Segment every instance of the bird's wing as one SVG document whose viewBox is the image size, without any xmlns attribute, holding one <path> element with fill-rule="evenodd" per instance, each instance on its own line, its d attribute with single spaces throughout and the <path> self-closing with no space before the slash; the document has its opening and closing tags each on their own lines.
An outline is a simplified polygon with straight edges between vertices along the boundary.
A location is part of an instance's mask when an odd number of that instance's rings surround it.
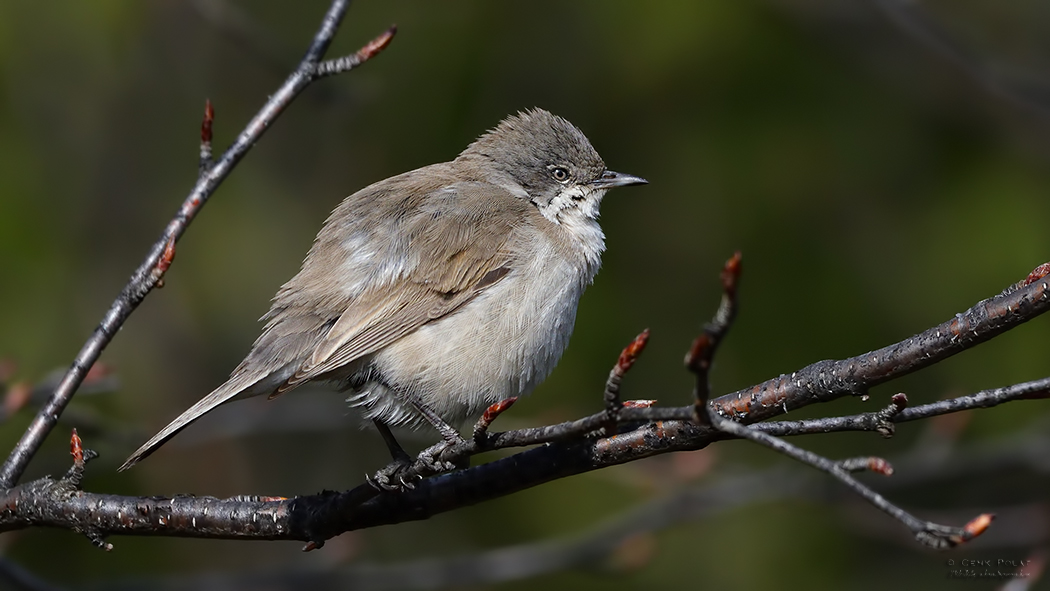
<svg viewBox="0 0 1050 591">
<path fill-rule="evenodd" d="M 485 183 L 455 183 L 445 165 L 428 166 L 430 187 L 414 185 L 420 170 L 383 181 L 353 194 L 335 210 L 320 233 L 300 273 L 279 290 L 262 334 L 230 379 L 192 406 L 137 450 L 119 468 L 128 469 L 195 420 L 221 404 L 242 397 L 269 393 L 273 396 L 371 353 L 419 328 L 423 324 L 444 317 L 511 272 L 513 257 L 506 247 L 515 226 L 528 212 L 528 202 L 497 186 Z M 297 364 L 297 368 L 286 381 L 281 379 Z M 376 216 L 361 215 L 369 207 Z M 395 200 L 391 194 L 405 195 Z"/>
<path fill-rule="evenodd" d="M 395 281 L 365 292 L 351 303 L 301 366 L 273 395 L 278 394 L 345 365 L 364 355 L 377 351 L 428 323 L 448 315 L 512 272 L 513 256 L 506 246 L 514 228 L 527 213 L 528 202 L 513 195 L 503 188 L 488 183 L 462 182 L 446 186 L 430 194 L 412 211 L 407 213 L 400 229 L 400 236 L 407 238 L 402 254 L 405 270 Z"/>
</svg>

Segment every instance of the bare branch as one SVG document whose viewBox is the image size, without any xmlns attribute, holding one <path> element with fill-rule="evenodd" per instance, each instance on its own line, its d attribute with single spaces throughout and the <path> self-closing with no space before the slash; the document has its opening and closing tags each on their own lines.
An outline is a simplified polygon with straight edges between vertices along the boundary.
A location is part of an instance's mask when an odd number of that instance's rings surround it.
<svg viewBox="0 0 1050 591">
<path fill-rule="evenodd" d="M 958 353 L 982 343 L 1034 318 L 1050 309 L 1050 281 L 1043 277 L 1022 287 L 1017 287 L 982 301 L 947 321 L 900 342 L 865 354 L 838 361 L 820 361 L 795 372 L 713 400 L 712 405 L 722 416 L 739 416 L 748 423 L 760 421 L 817 402 L 825 402 L 849 395 L 864 395 L 872 387 L 930 366 Z"/>
<path fill-rule="evenodd" d="M 994 516 L 989 514 L 979 516 L 960 529 L 919 519 L 889 501 L 884 497 L 852 477 L 850 471 L 869 469 L 883 473 L 892 473 L 892 468 L 881 458 L 864 458 L 859 461 L 855 459 L 836 462 L 767 434 L 711 412 L 711 421 L 716 428 L 732 435 L 754 441 L 827 473 L 841 482 L 854 492 L 910 529 L 920 543 L 935 549 L 947 549 L 970 540 L 986 530 Z"/>
<path fill-rule="evenodd" d="M 107 580 L 106 589 L 179 589 L 196 588 L 255 589 L 264 583 L 280 587 L 314 587 L 325 585 L 356 589 L 429 589 L 464 587 L 527 579 L 545 574 L 603 563 L 630 539 L 700 520 L 757 503 L 788 500 L 811 502 L 816 498 L 839 505 L 846 496 L 834 494 L 840 487 L 808 470 L 782 465 L 760 471 L 749 471 L 685 486 L 631 507 L 575 534 L 466 554 L 384 564 L 367 563 L 314 570 L 278 568 L 266 571 L 195 574 L 137 580 L 127 587 Z M 881 490 L 896 491 L 954 479 L 962 472 L 974 477 L 996 472 L 1006 466 L 1046 472 L 1050 441 L 1037 432 L 1000 441 L 971 444 L 946 462 L 931 467 L 921 449 L 916 448 L 893 460 L 902 469 L 896 478 L 879 480 Z M 1013 535 L 996 541 L 1017 547 Z M 996 508 L 1006 515 L 1010 509 Z"/>
<path fill-rule="evenodd" d="M 710 370 L 713 359 L 723 338 L 730 328 L 737 313 L 737 289 L 742 271 L 742 254 L 738 251 L 726 262 L 721 273 L 723 293 L 719 307 L 712 321 L 705 325 L 702 333 L 694 341 L 685 359 L 686 366 L 696 377 L 694 392 L 694 420 L 701 424 L 708 424 L 707 404 L 710 396 Z"/>
<path fill-rule="evenodd" d="M 940 415 L 979 408 L 987 408 L 1015 400 L 1050 399 L 1050 377 L 1006 387 L 981 391 L 970 395 L 962 396 L 910 408 L 903 408 L 887 416 L 885 410 L 876 412 L 840 417 L 832 417 L 798 421 L 782 421 L 760 424 L 753 427 L 771 435 L 783 436 L 844 431 L 870 431 L 884 429 L 887 422 L 897 423 L 924 419 Z M 895 404 L 889 408 L 896 408 Z"/>
<path fill-rule="evenodd" d="M 647 345 L 650 334 L 649 329 L 645 329 L 622 351 L 607 380 L 603 396 L 607 420 L 603 426 L 604 432 L 608 435 L 615 434 L 620 410 L 624 407 L 619 395 L 623 378 L 633 365 Z"/>
<path fill-rule="evenodd" d="M 489 428 L 498 416 L 510 408 L 518 399 L 517 397 L 512 397 L 491 405 L 486 409 L 473 428 L 473 438 L 476 440 L 482 440 L 487 432 Z"/>
<path fill-rule="evenodd" d="M 393 26 L 353 54 L 339 58 L 316 63 L 313 74 L 316 79 L 346 72 L 364 63 L 379 53 L 389 45 L 397 31 L 397 26 Z"/>
<path fill-rule="evenodd" d="M 550 480 L 669 451 L 697 449 L 726 435 L 685 421 L 668 421 L 648 424 L 634 430 L 611 437 L 557 442 L 469 469 L 422 480 L 416 484 L 416 490 L 382 494 L 366 484 L 344 493 L 327 493 L 290 499 L 258 497 L 213 498 L 209 497 L 123 497 L 78 491 L 74 496 L 50 479 L 37 480 L 1 494 L 0 532 L 41 525 L 75 529 L 80 522 L 97 524 L 96 530 L 109 534 L 150 535 L 242 539 L 296 539 L 310 542 L 309 548 L 320 547 L 325 539 L 348 530 L 419 519 L 515 492 Z M 752 430 L 778 432 L 782 423 L 756 424 Z M 944 407 L 960 411 L 970 406 L 943 401 Z M 624 415 L 656 409 L 624 407 Z M 1000 403 L 1025 397 L 1021 396 L 999 399 Z M 691 413 L 692 405 L 677 410 Z M 926 405 L 909 410 L 925 412 Z M 981 398 L 981 393 L 960 399 Z M 869 464 L 868 469 L 886 470 Z M 845 425 L 861 422 L 844 420 Z"/>
<path fill-rule="evenodd" d="M 870 471 L 885 476 L 892 476 L 894 472 L 893 466 L 883 458 L 871 456 L 872 457 L 860 457 L 841 460 L 837 462 L 840 468 L 850 472 Z"/>
<path fill-rule="evenodd" d="M 174 253 L 174 245 L 215 190 L 279 115 L 302 90 L 318 77 L 317 66 L 329 46 L 346 11 L 349 0 L 333 0 L 309 49 L 297 68 L 270 98 L 221 157 L 202 174 L 181 207 L 113 303 L 98 326 L 82 348 L 48 402 L 40 410 L 0 470 L 0 488 L 10 488 L 19 480 L 29 462 L 57 421 L 89 370 L 121 326 L 151 290 L 156 286 Z M 389 30 L 379 38 L 386 40 L 377 47 L 376 40 L 365 46 L 364 54 L 359 53 L 362 62 L 375 55 L 390 41 L 393 31 Z"/>
</svg>

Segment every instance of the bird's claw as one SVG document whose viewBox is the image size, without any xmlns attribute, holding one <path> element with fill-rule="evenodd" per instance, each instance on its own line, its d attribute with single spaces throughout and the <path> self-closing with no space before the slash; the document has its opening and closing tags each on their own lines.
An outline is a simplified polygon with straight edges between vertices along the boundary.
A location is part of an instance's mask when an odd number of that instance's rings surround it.
<svg viewBox="0 0 1050 591">
<path fill-rule="evenodd" d="M 431 472 L 437 474 L 448 472 L 464 467 L 462 460 L 458 461 L 451 461 L 440 459 L 443 452 L 454 445 L 456 442 L 442 441 L 423 450 L 418 455 L 417 460 L 425 466 Z"/>
<path fill-rule="evenodd" d="M 365 479 L 368 484 L 380 491 L 391 492 L 403 492 L 407 490 L 414 490 L 415 484 L 410 480 L 415 479 L 419 480 L 419 475 L 411 476 L 407 476 L 404 474 L 412 465 L 412 461 L 395 461 L 378 471 L 372 477 L 366 474 Z"/>
<path fill-rule="evenodd" d="M 465 458 L 456 459 L 452 461 L 441 459 L 441 454 L 456 443 L 443 441 L 421 451 L 414 461 L 407 457 L 396 459 L 388 465 L 374 474 L 365 476 L 366 482 L 377 490 L 387 492 L 402 492 L 415 489 L 415 483 L 422 479 L 423 475 L 410 470 L 414 467 L 421 468 L 429 475 L 444 473 L 467 467 L 469 460 Z"/>
</svg>

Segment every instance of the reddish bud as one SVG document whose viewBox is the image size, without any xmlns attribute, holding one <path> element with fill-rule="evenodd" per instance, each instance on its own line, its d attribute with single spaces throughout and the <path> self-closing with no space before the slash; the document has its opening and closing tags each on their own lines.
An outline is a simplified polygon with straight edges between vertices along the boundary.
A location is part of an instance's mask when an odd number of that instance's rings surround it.
<svg viewBox="0 0 1050 591">
<path fill-rule="evenodd" d="M 731 297 L 735 296 L 737 287 L 742 270 L 742 255 L 740 251 L 736 251 L 732 257 L 726 262 L 721 273 L 721 279 L 724 292 Z"/>
<path fill-rule="evenodd" d="M 474 434 L 475 438 L 481 437 L 485 434 L 492 423 L 498 416 L 508 409 L 517 401 L 518 397 L 512 397 L 500 401 L 489 406 L 475 424 L 474 429 Z"/>
<path fill-rule="evenodd" d="M 397 25 L 392 25 L 391 27 L 361 48 L 356 55 L 363 61 L 370 59 L 386 48 L 392 40 L 397 31 Z"/>
<path fill-rule="evenodd" d="M 76 465 L 82 465 L 84 462 L 84 452 L 81 439 L 78 434 L 76 429 L 73 428 L 70 442 L 71 448 L 71 454 Z"/>
<path fill-rule="evenodd" d="M 899 393 L 891 396 L 891 403 L 897 408 L 897 412 L 901 412 L 907 407 L 908 403 L 907 397 L 905 393 Z"/>
<path fill-rule="evenodd" d="M 201 126 L 201 140 L 202 144 L 209 144 L 212 142 L 213 132 L 214 110 L 210 99 L 206 99 L 205 110 Z"/>
<path fill-rule="evenodd" d="M 701 365 L 702 360 L 705 358 L 707 350 L 711 347 L 711 339 L 708 333 L 704 332 L 697 337 L 693 342 L 685 358 L 685 363 L 688 369 L 694 372 L 704 369 Z"/>
<path fill-rule="evenodd" d="M 618 359 L 617 366 L 618 370 L 622 373 L 626 373 L 633 365 L 646 346 L 650 335 L 648 327 L 634 339 L 621 353 Z"/>
<path fill-rule="evenodd" d="M 484 411 L 482 419 L 487 422 L 490 423 L 501 414 L 512 406 L 517 401 L 518 397 L 510 397 L 512 398 L 505 399 L 491 405 Z"/>
<path fill-rule="evenodd" d="M 963 533 L 961 537 L 956 536 L 951 540 L 957 544 L 968 541 L 980 535 L 986 531 L 995 518 L 995 514 L 986 513 L 978 516 L 966 524 L 963 528 Z"/>
<path fill-rule="evenodd" d="M 658 400 L 652 399 L 640 399 L 638 400 L 631 400 L 623 402 L 623 408 L 648 408 L 654 406 Z"/>
<path fill-rule="evenodd" d="M 1050 274 L 1050 262 L 1039 265 L 1033 270 L 1021 284 L 1022 287 L 1027 286 L 1045 277 Z"/>
<path fill-rule="evenodd" d="M 875 457 L 871 457 L 868 461 L 868 470 L 885 476 L 892 476 L 894 470 L 891 464 L 883 458 Z"/>
</svg>

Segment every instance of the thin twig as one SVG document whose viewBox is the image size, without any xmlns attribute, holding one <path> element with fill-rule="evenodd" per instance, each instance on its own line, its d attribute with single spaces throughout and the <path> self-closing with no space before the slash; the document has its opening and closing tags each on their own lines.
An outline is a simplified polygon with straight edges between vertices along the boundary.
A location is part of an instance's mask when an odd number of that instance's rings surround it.
<svg viewBox="0 0 1050 591">
<path fill-rule="evenodd" d="M 651 332 L 646 328 L 622 351 L 616 363 L 611 370 L 604 389 L 603 398 L 607 420 L 603 426 L 604 431 L 607 435 L 616 433 L 619 412 L 624 407 L 619 395 L 623 378 L 634 364 L 646 346 Z"/>
<path fill-rule="evenodd" d="M 70 368 L 47 403 L 41 409 L 0 469 L 0 488 L 9 488 L 16 483 L 67 405 L 90 368 L 124 322 L 156 285 L 163 273 L 156 273 L 159 266 L 164 264 L 166 253 L 173 252 L 174 244 L 217 188 L 276 118 L 304 88 L 319 77 L 317 66 L 330 44 L 347 9 L 348 0 L 333 0 L 311 45 L 299 65 L 248 124 L 235 141 L 200 177 L 181 207 L 113 303 L 98 326 L 79 352 Z M 375 40 L 366 45 L 365 59 L 372 57 L 390 41 L 393 31 L 389 29 L 377 38 L 384 40 L 378 46 Z"/>
<path fill-rule="evenodd" d="M 869 471 L 886 476 L 892 476 L 894 472 L 894 468 L 889 462 L 882 458 L 873 456 L 843 459 L 837 462 L 842 469 L 851 472 Z"/>
<path fill-rule="evenodd" d="M 884 428 L 886 422 L 899 423 L 929 418 L 935 416 L 967 410 L 990 407 L 1016 400 L 1050 399 L 1050 377 L 1001 388 L 985 390 L 969 395 L 960 396 L 910 408 L 903 408 L 898 412 L 886 416 L 884 411 L 846 416 L 793 421 L 779 421 L 752 425 L 757 429 L 774 436 L 787 436 L 845 431 L 877 431 Z"/>
<path fill-rule="evenodd" d="M 994 516 L 986 514 L 979 516 L 963 527 L 951 527 L 916 518 L 852 477 L 849 471 L 857 469 L 857 462 L 848 460 L 846 464 L 833 461 L 780 439 L 721 416 L 710 410 L 710 421 L 719 430 L 763 445 L 827 473 L 837 479 L 851 490 L 881 510 L 904 524 L 915 536 L 917 541 L 935 549 L 946 549 L 967 541 L 983 532 Z M 885 461 L 875 458 L 876 462 L 866 459 L 863 464 L 866 469 L 886 471 Z"/>
<path fill-rule="evenodd" d="M 710 371 L 713 359 L 723 338 L 731 327 L 737 313 L 737 290 L 742 270 L 742 256 L 738 250 L 725 264 L 721 273 L 721 280 L 723 292 L 719 307 L 713 319 L 705 325 L 702 332 L 694 341 L 685 358 L 686 367 L 695 374 L 694 401 L 694 420 L 702 425 L 708 424 L 707 405 L 710 395 Z"/>
<path fill-rule="evenodd" d="M 518 397 L 512 397 L 490 405 L 483 413 L 474 426 L 473 431 L 473 439 L 476 441 L 483 441 L 489 428 L 496 418 L 511 407 L 518 399 Z"/>
<path fill-rule="evenodd" d="M 320 78 L 347 72 L 367 61 L 386 48 L 393 38 L 397 31 L 396 24 L 353 54 L 346 56 L 321 62 L 315 65 L 313 74 L 315 78 Z"/>
<path fill-rule="evenodd" d="M 916 518 L 852 477 L 851 471 L 870 470 L 886 474 L 892 474 L 892 468 L 882 458 L 854 458 L 836 462 L 721 415 L 707 405 L 711 364 L 720 342 L 729 329 L 736 314 L 737 288 L 741 271 L 741 257 L 738 251 L 726 264 L 722 273 L 723 297 L 713 320 L 704 327 L 704 331 L 694 342 L 686 356 L 686 365 L 696 376 L 694 411 L 695 422 L 702 427 L 711 426 L 719 431 L 760 444 L 825 472 L 837 479 L 851 490 L 908 527 L 920 542 L 939 549 L 948 548 L 971 538 L 966 528 L 952 528 Z M 886 415 L 899 413 L 906 404 L 906 397 L 898 396 L 890 407 L 877 416 L 886 424 Z M 979 534 L 987 525 L 973 530 Z"/>
</svg>

